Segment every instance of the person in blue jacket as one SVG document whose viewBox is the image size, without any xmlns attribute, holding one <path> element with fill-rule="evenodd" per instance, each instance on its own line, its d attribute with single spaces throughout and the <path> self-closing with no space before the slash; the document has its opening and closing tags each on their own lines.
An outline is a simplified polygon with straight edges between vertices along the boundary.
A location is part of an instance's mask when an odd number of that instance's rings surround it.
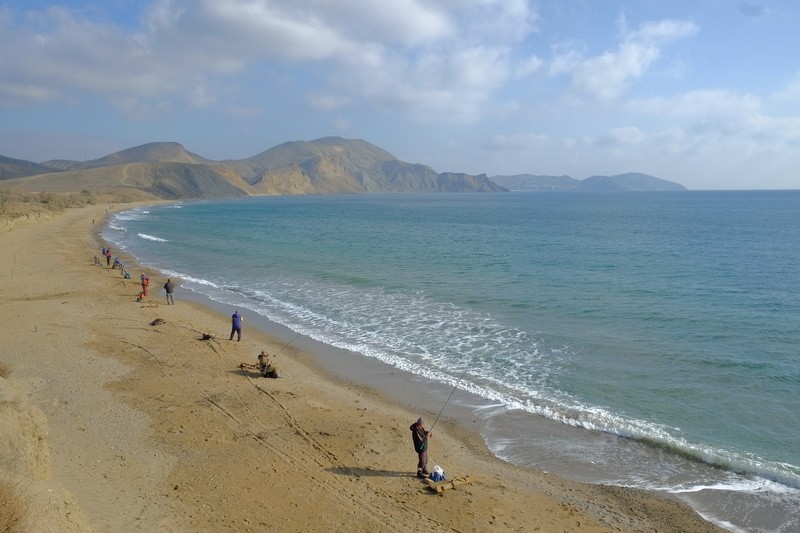
<svg viewBox="0 0 800 533">
<path fill-rule="evenodd" d="M 232 326 L 229 340 L 233 340 L 234 334 L 237 333 L 237 342 L 242 340 L 241 339 L 243 319 L 237 309 L 232 316 L 231 324 Z"/>
</svg>

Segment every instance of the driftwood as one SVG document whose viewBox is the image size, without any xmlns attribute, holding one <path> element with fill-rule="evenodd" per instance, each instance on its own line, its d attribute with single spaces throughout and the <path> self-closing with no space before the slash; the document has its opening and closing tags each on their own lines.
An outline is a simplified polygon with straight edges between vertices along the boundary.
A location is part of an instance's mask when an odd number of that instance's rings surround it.
<svg viewBox="0 0 800 533">
<path fill-rule="evenodd" d="M 425 481 L 429 489 L 437 493 L 441 493 L 447 490 L 456 488 L 461 485 L 472 483 L 474 480 L 469 475 L 461 477 L 455 478 L 452 480 L 448 480 L 436 482 L 428 478 Z"/>
</svg>

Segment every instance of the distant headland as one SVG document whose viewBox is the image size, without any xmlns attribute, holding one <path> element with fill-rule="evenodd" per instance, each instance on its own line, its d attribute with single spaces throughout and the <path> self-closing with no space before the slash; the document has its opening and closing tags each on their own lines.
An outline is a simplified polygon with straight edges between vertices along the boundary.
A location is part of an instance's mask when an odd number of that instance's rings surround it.
<svg viewBox="0 0 800 533">
<path fill-rule="evenodd" d="M 492 176 L 490 180 L 511 191 L 684 191 L 689 189 L 677 183 L 641 173 L 626 173 L 612 176 L 604 176 L 596 175 L 582 180 L 578 180 L 565 175 L 558 176 L 523 174 L 506 176 L 504 175 Z"/>
</svg>

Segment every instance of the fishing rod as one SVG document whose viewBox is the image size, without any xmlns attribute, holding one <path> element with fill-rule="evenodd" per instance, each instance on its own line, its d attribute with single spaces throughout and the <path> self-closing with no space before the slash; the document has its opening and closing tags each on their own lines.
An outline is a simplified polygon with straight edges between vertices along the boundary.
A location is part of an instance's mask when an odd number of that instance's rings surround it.
<svg viewBox="0 0 800 533">
<path fill-rule="evenodd" d="M 442 413 L 446 407 L 455 391 L 456 391 L 470 366 L 467 366 L 461 374 L 455 385 L 451 391 L 449 395 L 444 404 L 439 412 L 430 429 L 429 432 L 432 432 Z"/>
<path fill-rule="evenodd" d="M 286 350 L 293 342 L 295 340 L 300 337 L 303 333 L 296 333 L 291 339 L 281 346 L 281 347 L 278 351 L 273 354 L 273 358 L 274 357 Z"/>
<path fill-rule="evenodd" d="M 279 350 L 270 355 L 270 357 L 275 357 L 279 354 L 286 350 L 293 342 L 293 341 L 303 334 L 297 332 L 291 339 L 282 345 Z M 261 370 L 260 362 L 257 366 L 256 364 L 240 363 L 239 366 L 241 368 L 247 368 L 253 370 Z"/>
</svg>

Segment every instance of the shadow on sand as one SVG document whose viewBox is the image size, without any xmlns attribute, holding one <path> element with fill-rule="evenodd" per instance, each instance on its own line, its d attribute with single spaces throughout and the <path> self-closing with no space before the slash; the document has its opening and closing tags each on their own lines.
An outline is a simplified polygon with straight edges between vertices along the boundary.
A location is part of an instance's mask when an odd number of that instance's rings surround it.
<svg viewBox="0 0 800 533">
<path fill-rule="evenodd" d="M 411 473 L 404 471 L 379 470 L 367 468 L 355 467 L 335 467 L 333 468 L 327 468 L 328 471 L 339 475 L 353 477 L 365 477 L 369 476 L 380 477 L 415 477 L 416 473 Z"/>
</svg>

